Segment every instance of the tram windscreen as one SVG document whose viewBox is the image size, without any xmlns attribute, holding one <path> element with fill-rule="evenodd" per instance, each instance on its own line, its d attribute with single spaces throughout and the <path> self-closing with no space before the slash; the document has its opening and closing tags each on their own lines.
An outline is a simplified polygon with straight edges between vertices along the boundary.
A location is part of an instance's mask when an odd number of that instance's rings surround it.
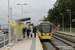
<svg viewBox="0 0 75 50">
<path fill-rule="evenodd" d="M 50 24 L 48 23 L 43 23 L 45 24 L 41 24 L 41 33 L 49 33 L 51 31 L 50 28 Z"/>
</svg>

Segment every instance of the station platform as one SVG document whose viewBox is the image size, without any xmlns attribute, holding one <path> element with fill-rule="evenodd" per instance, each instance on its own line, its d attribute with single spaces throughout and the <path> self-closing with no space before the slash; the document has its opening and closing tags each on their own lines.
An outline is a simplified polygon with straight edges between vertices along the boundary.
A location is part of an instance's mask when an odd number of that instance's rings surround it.
<svg viewBox="0 0 75 50">
<path fill-rule="evenodd" d="M 75 36 L 75 33 L 71 32 L 67 32 L 59 31 L 52 31 L 55 32 L 60 33 L 72 36 Z"/>
<path fill-rule="evenodd" d="M 42 46 L 38 37 L 38 34 L 35 39 L 34 37 L 31 38 L 23 38 L 23 40 L 19 41 L 14 45 L 7 50 L 43 50 Z"/>
</svg>

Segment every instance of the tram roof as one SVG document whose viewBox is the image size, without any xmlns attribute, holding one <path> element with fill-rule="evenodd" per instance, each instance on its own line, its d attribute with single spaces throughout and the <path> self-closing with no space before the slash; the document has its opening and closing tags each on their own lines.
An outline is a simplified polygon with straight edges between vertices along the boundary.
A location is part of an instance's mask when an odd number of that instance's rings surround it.
<svg viewBox="0 0 75 50">
<path fill-rule="evenodd" d="M 32 20 L 31 19 L 30 17 L 27 18 L 17 19 L 16 22 L 23 22 L 28 20 Z"/>
<path fill-rule="evenodd" d="M 47 21 L 41 21 L 38 25 L 42 24 L 40 23 L 46 23 L 44 22 L 49 23 L 51 24 L 51 22 Z"/>
</svg>

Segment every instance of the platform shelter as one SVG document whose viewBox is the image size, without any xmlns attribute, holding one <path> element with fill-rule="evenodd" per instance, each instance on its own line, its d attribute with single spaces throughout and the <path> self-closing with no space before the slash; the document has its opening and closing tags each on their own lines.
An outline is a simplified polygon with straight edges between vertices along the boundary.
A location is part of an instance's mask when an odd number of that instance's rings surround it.
<svg viewBox="0 0 75 50">
<path fill-rule="evenodd" d="M 17 37 L 16 41 L 19 40 L 23 39 L 23 34 L 22 36 L 23 32 L 22 34 L 23 23 L 21 23 L 28 20 L 32 20 L 31 19 L 30 17 L 26 18 L 18 19 L 16 21 L 16 35 L 17 33 L 16 37 Z"/>
</svg>

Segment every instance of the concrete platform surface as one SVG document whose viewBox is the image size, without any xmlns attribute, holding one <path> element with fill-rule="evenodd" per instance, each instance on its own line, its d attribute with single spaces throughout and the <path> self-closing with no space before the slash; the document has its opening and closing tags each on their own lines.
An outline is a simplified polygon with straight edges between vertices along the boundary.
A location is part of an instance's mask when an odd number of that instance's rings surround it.
<svg viewBox="0 0 75 50">
<path fill-rule="evenodd" d="M 42 47 L 39 39 L 37 35 L 36 38 L 32 37 L 33 38 L 23 38 L 23 40 L 19 41 L 16 43 L 15 42 L 15 46 L 14 44 L 10 49 L 7 50 L 43 50 L 43 48 Z"/>
<path fill-rule="evenodd" d="M 31 45 L 32 41 L 32 38 L 28 38 L 30 39 L 26 38 L 24 39 L 21 41 L 20 41 L 14 45 L 14 46 L 9 49 L 11 50 L 30 50 Z"/>
</svg>

